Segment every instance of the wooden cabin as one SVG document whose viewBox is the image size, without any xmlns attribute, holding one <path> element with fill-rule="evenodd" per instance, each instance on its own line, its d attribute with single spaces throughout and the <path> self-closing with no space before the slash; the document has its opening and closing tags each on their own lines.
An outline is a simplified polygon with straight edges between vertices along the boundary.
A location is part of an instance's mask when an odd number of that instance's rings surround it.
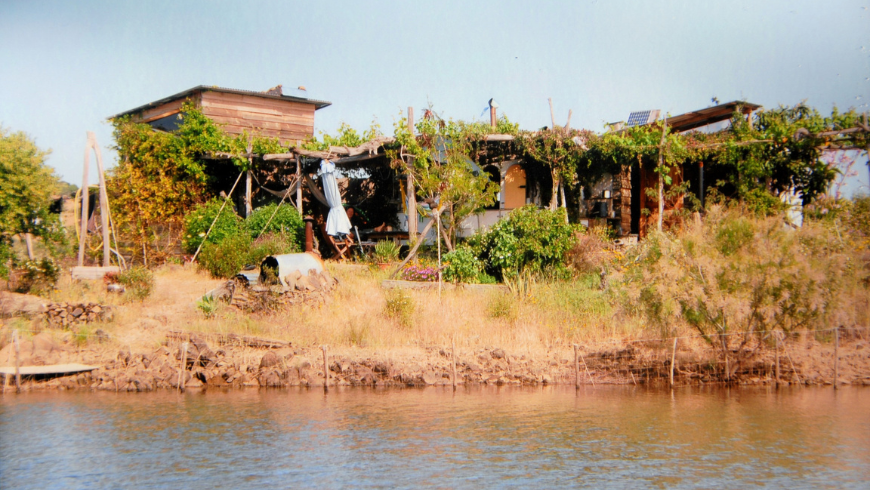
<svg viewBox="0 0 870 490">
<path fill-rule="evenodd" d="M 177 129 L 179 122 L 178 115 L 184 102 L 191 101 L 209 118 L 223 127 L 226 132 L 232 135 L 242 134 L 246 130 L 250 133 L 255 132 L 263 136 L 276 137 L 283 143 L 288 143 L 309 138 L 314 135 L 314 119 L 315 111 L 331 105 L 330 102 L 311 99 L 283 94 L 281 84 L 264 92 L 258 92 L 201 85 L 110 117 L 113 119 L 124 116 L 130 116 L 134 121 L 146 123 L 157 129 L 168 131 Z"/>
</svg>

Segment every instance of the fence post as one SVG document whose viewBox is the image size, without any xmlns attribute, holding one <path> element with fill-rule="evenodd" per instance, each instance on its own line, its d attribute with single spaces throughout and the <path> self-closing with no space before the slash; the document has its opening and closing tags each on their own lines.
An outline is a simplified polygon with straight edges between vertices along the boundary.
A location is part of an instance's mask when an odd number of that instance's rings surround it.
<svg viewBox="0 0 870 490">
<path fill-rule="evenodd" d="M 455 391 L 457 385 L 456 372 L 456 355 L 455 340 L 455 336 L 452 340 L 452 386 Z"/>
<path fill-rule="evenodd" d="M 674 340 L 672 352 L 672 356 L 670 366 L 670 372 L 669 379 L 670 387 L 673 388 L 674 386 L 674 373 L 675 355 L 678 339 L 679 338 L 674 338 Z"/>
<path fill-rule="evenodd" d="M 324 378 L 324 391 L 328 391 L 329 378 L 328 361 L 327 351 L 328 347 L 327 345 L 321 346 L 323 356 Z"/>
<path fill-rule="evenodd" d="M 775 337 L 775 384 L 778 388 L 780 385 L 780 362 L 779 351 L 780 347 L 779 338 L 779 333 L 774 331 Z"/>
<path fill-rule="evenodd" d="M 184 392 L 187 356 L 188 342 L 183 342 L 181 345 L 182 352 L 181 353 L 181 363 L 179 371 L 178 388 L 178 393 Z"/>
<path fill-rule="evenodd" d="M 839 357 L 838 353 L 839 341 L 839 327 L 835 331 L 834 361 L 834 389 L 836 390 L 838 389 L 839 371 Z"/>
<path fill-rule="evenodd" d="M 13 333 L 13 338 L 15 354 L 15 371 L 16 393 L 21 393 L 20 380 L 21 382 L 20 373 L 20 348 L 19 331 L 16 329 Z"/>
<path fill-rule="evenodd" d="M 575 388 L 578 389 L 580 388 L 580 377 L 579 358 L 578 345 L 573 343 L 574 357 L 575 379 Z"/>
</svg>

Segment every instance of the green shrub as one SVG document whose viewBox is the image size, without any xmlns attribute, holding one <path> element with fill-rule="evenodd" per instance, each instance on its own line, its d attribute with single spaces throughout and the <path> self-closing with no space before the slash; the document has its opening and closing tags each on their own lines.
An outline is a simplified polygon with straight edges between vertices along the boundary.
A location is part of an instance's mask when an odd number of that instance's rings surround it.
<svg viewBox="0 0 870 490">
<path fill-rule="evenodd" d="M 40 260 L 29 260 L 24 262 L 21 267 L 23 273 L 21 278 L 18 283 L 16 290 L 22 293 L 26 293 L 33 292 L 38 294 L 48 292 L 56 283 L 59 277 L 60 272 L 60 268 L 51 258 L 44 258 Z"/>
<path fill-rule="evenodd" d="M 203 241 L 215 217 L 223 204 L 224 199 L 216 198 L 208 202 L 198 206 L 186 217 L 182 245 L 185 251 L 189 253 L 194 253 Z M 226 238 L 238 235 L 242 230 L 243 221 L 234 211 L 229 203 L 222 211 L 211 232 L 208 236 L 207 243 L 216 244 L 220 243 Z"/>
<path fill-rule="evenodd" d="M 393 242 L 389 240 L 383 240 L 376 243 L 374 250 L 374 259 L 380 263 L 388 263 L 397 260 L 400 250 L 398 246 Z"/>
<path fill-rule="evenodd" d="M 125 286 L 125 296 L 141 301 L 148 297 L 151 293 L 154 286 L 154 280 L 152 272 L 146 268 L 141 266 L 137 266 L 121 272 L 118 276 L 118 282 Z"/>
<path fill-rule="evenodd" d="M 248 262 L 251 250 L 252 241 L 247 234 L 236 234 L 225 239 L 219 243 L 205 243 L 198 258 L 199 266 L 209 272 L 213 278 L 230 278 L 237 274 Z"/>
<path fill-rule="evenodd" d="M 399 289 L 386 291 L 386 302 L 384 311 L 386 316 L 395 319 L 403 328 L 409 328 L 413 326 L 413 315 L 415 306 L 412 298 L 405 292 Z"/>
<path fill-rule="evenodd" d="M 249 217 L 244 220 L 244 227 L 253 240 L 267 234 L 281 234 L 291 239 L 296 246 L 295 249 L 300 249 L 304 239 L 304 224 L 302 218 L 294 207 L 286 204 L 279 207 L 275 203 L 255 209 Z"/>
<path fill-rule="evenodd" d="M 199 266 L 209 272 L 213 278 L 230 278 L 234 276 L 246 266 L 250 265 L 259 266 L 266 256 L 294 253 L 299 251 L 295 237 L 289 234 L 270 234 L 262 236 L 253 242 L 247 234 L 240 234 L 229 237 L 217 244 L 207 243 L 203 248 L 198 258 Z"/>
<path fill-rule="evenodd" d="M 479 256 L 486 263 L 486 271 L 496 277 L 514 276 L 524 270 L 536 273 L 558 273 L 565 268 L 565 255 L 574 244 L 578 226 L 566 223 L 564 208 L 553 211 L 539 209 L 534 206 L 526 206 L 514 210 L 504 219 L 495 224 L 490 231 L 478 238 L 469 240 L 469 247 L 480 249 Z"/>
<path fill-rule="evenodd" d="M 474 283 L 482 272 L 483 266 L 470 247 L 460 247 L 444 255 L 443 262 L 446 266 L 443 272 L 444 281 L 470 283 Z"/>
</svg>

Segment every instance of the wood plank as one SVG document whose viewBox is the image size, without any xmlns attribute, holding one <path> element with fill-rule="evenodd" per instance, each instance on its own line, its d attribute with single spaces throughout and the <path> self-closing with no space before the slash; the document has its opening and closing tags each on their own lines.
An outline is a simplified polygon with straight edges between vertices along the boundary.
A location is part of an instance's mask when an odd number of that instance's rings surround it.
<svg viewBox="0 0 870 490">
<path fill-rule="evenodd" d="M 304 110 L 314 110 L 315 107 L 313 103 L 305 103 L 296 101 L 268 98 L 263 98 L 251 95 L 246 95 L 212 92 L 203 92 L 203 99 L 216 100 L 223 100 L 227 102 L 234 102 L 249 105 L 270 108 L 283 107 L 291 109 Z"/>
<path fill-rule="evenodd" d="M 161 114 L 168 115 L 173 111 L 178 111 L 187 99 L 179 99 L 153 108 L 147 109 L 134 118 L 137 121 L 145 122 L 159 118 Z"/>
<path fill-rule="evenodd" d="M 72 267 L 72 279 L 77 280 L 94 280 L 103 279 L 105 275 L 110 273 L 119 274 L 120 272 L 120 268 L 116 266 L 102 267 L 80 266 Z"/>
<path fill-rule="evenodd" d="M 21 375 L 59 375 L 74 374 L 96 370 L 101 367 L 95 366 L 79 364 L 60 364 L 58 365 L 32 366 L 23 366 L 19 369 Z M 15 367 L 0 367 L 0 374 L 9 375 L 15 375 Z"/>
<path fill-rule="evenodd" d="M 314 110 L 301 110 L 290 107 L 265 107 L 240 103 L 234 103 L 222 101 L 208 101 L 203 104 L 204 110 L 231 110 L 240 111 L 271 116 L 289 116 L 314 120 Z"/>
<path fill-rule="evenodd" d="M 288 131 L 304 132 L 311 131 L 313 135 L 313 125 L 305 125 L 286 123 L 282 123 L 262 121 L 239 118 L 234 118 L 219 116 L 208 116 L 214 121 L 223 124 L 240 127 Z"/>
<path fill-rule="evenodd" d="M 247 111 L 243 109 L 229 109 L 210 107 L 203 107 L 203 114 L 208 116 L 236 118 L 240 118 L 254 120 L 260 120 L 269 122 L 286 123 L 305 125 L 313 125 L 314 121 L 313 117 L 306 117 L 291 115 L 282 115 L 284 114 L 275 115 L 258 113 Z"/>
<path fill-rule="evenodd" d="M 276 137 L 283 143 L 298 140 L 303 140 L 313 136 L 313 131 L 306 133 L 261 129 L 231 125 L 222 126 L 226 132 L 234 135 L 241 134 L 245 131 L 252 132 L 252 131 L 261 136 L 268 137 Z"/>
</svg>

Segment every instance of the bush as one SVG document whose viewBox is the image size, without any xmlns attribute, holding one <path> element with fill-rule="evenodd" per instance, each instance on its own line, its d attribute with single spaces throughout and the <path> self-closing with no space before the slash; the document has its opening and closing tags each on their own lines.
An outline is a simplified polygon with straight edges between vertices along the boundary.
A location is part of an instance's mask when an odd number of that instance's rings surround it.
<svg viewBox="0 0 870 490">
<path fill-rule="evenodd" d="M 244 220 L 244 227 L 252 239 L 256 240 L 257 238 L 267 234 L 276 234 L 283 235 L 295 245 L 294 250 L 300 249 L 304 239 L 304 224 L 302 218 L 294 207 L 287 205 L 280 205 L 272 204 L 255 209 L 250 216 Z"/>
<path fill-rule="evenodd" d="M 526 206 L 514 210 L 504 219 L 495 224 L 490 231 L 480 237 L 468 241 L 472 250 L 479 249 L 479 257 L 485 262 L 486 272 L 503 280 L 505 276 L 514 276 L 524 270 L 536 273 L 547 272 L 561 274 L 565 269 L 565 254 L 574 245 L 575 239 L 574 235 L 579 226 L 566 223 L 564 208 L 553 211 L 539 209 L 534 206 Z"/>
<path fill-rule="evenodd" d="M 405 292 L 399 289 L 386 291 L 386 302 L 384 311 L 387 317 L 395 319 L 401 327 L 409 328 L 413 326 L 413 315 L 415 306 L 412 298 Z"/>
<path fill-rule="evenodd" d="M 141 266 L 137 266 L 121 272 L 118 277 L 117 281 L 125 286 L 125 295 L 135 300 L 143 300 L 150 295 L 154 286 L 154 281 L 153 274 L 146 268 Z"/>
<path fill-rule="evenodd" d="M 21 267 L 22 275 L 18 283 L 16 290 L 21 293 L 46 293 L 55 285 L 59 277 L 60 272 L 60 268 L 51 258 L 44 258 L 40 260 L 29 260 L 24 262 Z"/>
<path fill-rule="evenodd" d="M 182 246 L 187 253 L 194 253 L 203 241 L 215 217 L 223 204 L 223 199 L 215 198 L 208 202 L 198 206 L 186 217 L 182 242 Z M 241 233 L 243 224 L 242 220 L 234 211 L 228 203 L 222 211 L 211 232 L 208 236 L 207 243 L 214 244 L 219 244 L 226 238 L 235 236 Z"/>
<path fill-rule="evenodd" d="M 298 246 L 294 236 L 287 234 L 266 234 L 253 242 L 247 234 L 240 234 L 226 238 L 218 244 L 206 243 L 203 248 L 198 258 L 199 266 L 209 272 L 213 278 L 230 278 L 234 276 L 246 266 L 250 265 L 259 266 L 267 256 L 285 254 L 298 252 Z"/>
<path fill-rule="evenodd" d="M 460 247 L 444 255 L 443 262 L 446 266 L 443 273 L 444 280 L 452 282 L 475 283 L 483 270 L 483 265 L 475 255 L 471 248 L 467 247 Z"/>
<path fill-rule="evenodd" d="M 383 241 L 378 241 L 374 248 L 374 260 L 380 263 L 388 263 L 397 260 L 400 250 L 398 246 L 393 242 L 389 240 L 381 240 Z"/>
<path fill-rule="evenodd" d="M 199 267 L 208 271 L 213 278 L 229 278 L 235 276 L 248 263 L 248 259 L 251 249 L 252 242 L 248 234 L 239 234 L 228 237 L 219 243 L 206 243 L 198 257 Z"/>
</svg>

